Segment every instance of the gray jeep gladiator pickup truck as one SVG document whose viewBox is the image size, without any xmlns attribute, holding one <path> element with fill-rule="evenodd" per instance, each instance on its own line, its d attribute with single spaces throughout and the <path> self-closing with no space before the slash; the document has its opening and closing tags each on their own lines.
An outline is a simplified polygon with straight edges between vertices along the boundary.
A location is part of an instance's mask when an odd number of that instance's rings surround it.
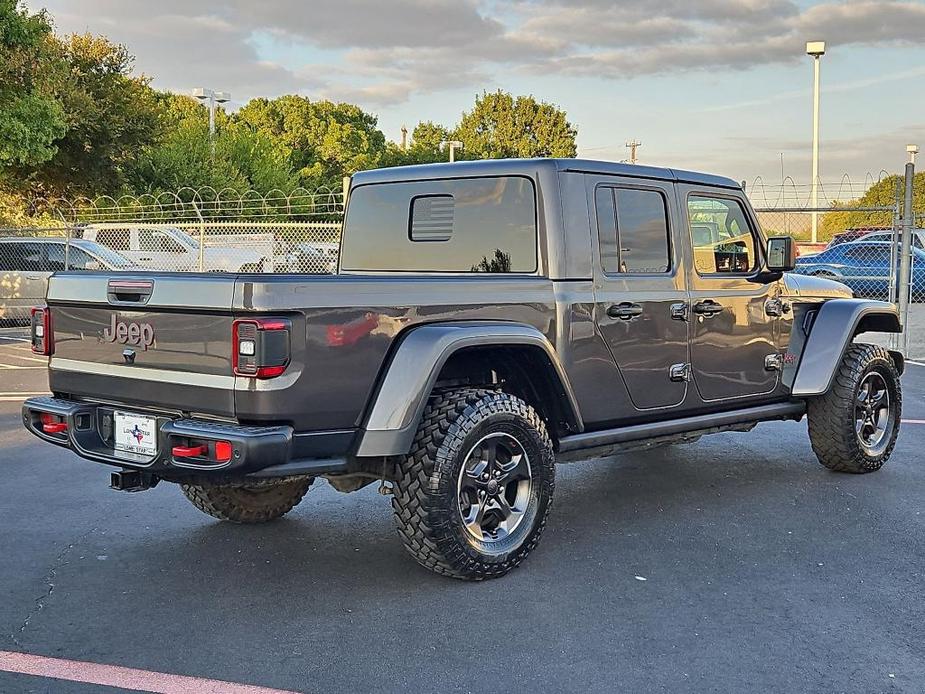
<svg viewBox="0 0 925 694">
<path fill-rule="evenodd" d="M 808 419 L 809 438 L 820 463 L 834 471 L 860 473 L 878 470 L 892 452 L 900 424 L 902 355 L 855 341 L 859 333 L 902 330 L 892 304 L 852 298 L 850 290 L 834 281 L 790 274 L 796 253 L 790 237 L 765 239 L 741 186 L 726 178 L 674 170 L 588 161 L 547 159 L 482 161 L 367 171 L 353 177 L 336 276 L 61 272 L 50 279 L 46 306 L 33 310 L 32 349 L 49 357 L 51 397 L 30 398 L 22 408 L 23 424 L 36 436 L 113 467 L 112 487 L 135 492 L 163 481 L 175 482 L 196 507 L 222 521 L 265 522 L 289 512 L 319 476 L 344 493 L 378 481 L 392 501 L 401 540 L 418 563 L 440 574 L 465 579 L 497 578 L 519 564 L 538 543 L 553 499 L 555 463 L 693 440 L 706 433 L 749 430 L 761 421 Z"/>
</svg>

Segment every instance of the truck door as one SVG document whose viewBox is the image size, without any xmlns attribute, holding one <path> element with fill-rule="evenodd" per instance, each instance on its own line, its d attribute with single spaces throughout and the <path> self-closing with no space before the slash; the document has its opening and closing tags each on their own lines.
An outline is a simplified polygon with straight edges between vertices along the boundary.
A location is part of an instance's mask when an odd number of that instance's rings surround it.
<svg viewBox="0 0 925 694">
<path fill-rule="evenodd" d="M 681 246 L 674 241 L 673 232 L 679 223 L 673 183 L 614 177 L 589 177 L 589 192 L 596 219 L 596 232 L 594 279 L 596 322 L 624 381 L 635 409 L 644 410 L 677 406 L 685 400 L 689 374 L 687 309 L 688 298 Z"/>
<path fill-rule="evenodd" d="M 678 185 L 679 203 L 685 215 L 689 232 L 684 242 L 691 244 L 693 262 L 690 271 L 691 321 L 691 358 L 694 382 L 704 402 L 768 394 L 777 387 L 780 371 L 780 352 L 776 344 L 776 316 L 780 316 L 779 283 L 759 281 L 764 252 L 762 238 L 742 192 L 732 190 L 702 189 L 689 185 Z"/>
</svg>

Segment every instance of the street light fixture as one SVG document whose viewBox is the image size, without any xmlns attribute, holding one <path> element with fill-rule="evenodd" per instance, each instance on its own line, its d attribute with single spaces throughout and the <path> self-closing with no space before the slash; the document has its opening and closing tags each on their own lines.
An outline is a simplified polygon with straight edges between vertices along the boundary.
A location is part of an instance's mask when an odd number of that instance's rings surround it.
<svg viewBox="0 0 925 694">
<path fill-rule="evenodd" d="M 820 85 L 820 59 L 825 53 L 825 41 L 811 41 L 806 43 L 806 53 L 813 58 L 814 68 L 813 115 L 813 146 L 812 169 L 812 206 L 814 210 L 812 214 L 812 242 L 817 243 L 818 214 L 815 210 L 818 206 L 819 149 L 819 117 Z"/>
<path fill-rule="evenodd" d="M 449 162 L 455 162 L 455 153 L 456 149 L 464 150 L 464 143 L 457 140 L 443 141 L 440 145 L 447 147 L 449 151 Z"/>
<path fill-rule="evenodd" d="M 914 165 L 916 156 L 919 152 L 919 145 L 911 144 L 906 146 L 906 150 L 910 157 L 910 162 Z"/>
<path fill-rule="evenodd" d="M 209 109 L 209 130 L 210 138 L 214 136 L 215 132 L 215 117 L 217 104 L 222 104 L 227 102 L 232 98 L 229 92 L 217 92 L 213 90 L 205 88 L 195 88 L 192 93 L 194 97 L 207 104 Z"/>
</svg>

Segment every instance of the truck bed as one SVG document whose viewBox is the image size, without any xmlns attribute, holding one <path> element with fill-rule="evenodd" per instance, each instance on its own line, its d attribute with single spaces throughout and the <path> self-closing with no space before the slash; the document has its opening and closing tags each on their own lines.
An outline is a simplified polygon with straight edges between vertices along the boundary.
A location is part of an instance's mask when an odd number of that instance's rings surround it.
<svg viewBox="0 0 925 694">
<path fill-rule="evenodd" d="M 144 273 L 131 275 L 81 272 L 55 275 L 50 282 L 48 297 L 54 336 L 54 354 L 50 361 L 50 387 L 54 393 L 87 400 L 143 407 L 187 416 L 216 418 L 245 424 L 286 423 L 298 431 L 348 430 L 358 426 L 382 365 L 394 341 L 409 327 L 429 322 L 463 320 L 508 320 L 537 327 L 553 340 L 556 320 L 553 284 L 549 279 L 487 275 L 413 278 L 348 275 L 328 276 Z M 282 376 L 261 380 L 234 375 L 232 365 L 232 327 L 234 320 L 256 316 L 282 318 L 290 321 L 290 361 Z M 151 284 L 148 296 L 112 293 L 113 284 L 137 281 Z"/>
</svg>

